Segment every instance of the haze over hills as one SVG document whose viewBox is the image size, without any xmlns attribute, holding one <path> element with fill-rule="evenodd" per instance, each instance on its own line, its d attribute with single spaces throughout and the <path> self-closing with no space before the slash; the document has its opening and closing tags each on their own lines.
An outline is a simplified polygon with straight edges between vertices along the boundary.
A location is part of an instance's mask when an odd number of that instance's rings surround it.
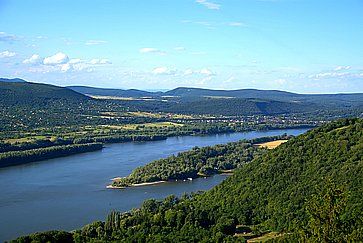
<svg viewBox="0 0 363 243">
<path fill-rule="evenodd" d="M 0 84 L 0 91 L 2 103 L 24 103 L 31 102 L 35 100 L 45 100 L 60 99 L 71 100 L 77 102 L 84 100 L 94 100 L 89 96 L 97 96 L 103 99 L 125 98 L 131 98 L 131 100 L 119 100 L 118 104 L 132 110 L 150 111 L 157 112 L 168 112 L 186 114 L 240 115 L 270 115 L 319 112 L 326 110 L 344 112 L 348 113 L 352 110 L 362 112 L 363 106 L 363 93 L 351 94 L 298 94 L 284 91 L 272 90 L 241 89 L 239 90 L 217 90 L 181 87 L 165 92 L 152 92 L 133 89 L 126 90 L 120 89 L 108 89 L 80 86 L 61 87 L 47 84 L 32 83 L 19 79 L 13 79 L 16 81 L 8 82 L 4 78 Z"/>
<path fill-rule="evenodd" d="M 110 89 L 96 88 L 84 86 L 69 86 L 69 88 L 80 93 L 97 96 L 98 95 L 103 96 L 136 97 L 164 97 L 173 96 L 189 100 L 194 100 L 199 97 L 231 98 L 256 99 L 270 100 L 290 102 L 310 102 L 324 104 L 339 104 L 343 106 L 348 105 L 363 105 L 363 93 L 331 94 L 299 94 L 285 91 L 275 90 L 240 89 L 238 90 L 218 90 L 197 88 L 181 87 L 164 92 L 152 92 L 133 89 L 126 90 L 122 89 Z"/>
<path fill-rule="evenodd" d="M 136 89 L 122 89 L 100 88 L 85 86 L 67 86 L 67 88 L 82 94 L 92 96 L 128 97 L 134 98 L 149 97 L 157 98 L 176 97 L 186 100 L 194 100 L 200 98 L 217 98 L 226 99 L 230 98 L 253 99 L 271 100 L 289 102 L 308 102 L 324 104 L 347 105 L 351 105 L 356 106 L 363 105 L 363 93 L 348 93 L 326 94 L 300 94 L 291 92 L 276 90 L 241 89 L 235 90 L 220 90 L 184 87 L 180 87 L 167 91 L 159 91 L 155 92 Z M 9 78 L 0 78 L 0 82 L 23 83 L 31 83 L 19 78 L 7 79 Z M 45 88 L 47 84 L 42 84 Z M 53 85 L 49 85 L 55 87 L 61 87 Z M 36 85 L 41 83 L 32 83 Z"/>
<path fill-rule="evenodd" d="M 134 89 L 117 89 L 101 88 L 97 88 L 85 86 L 70 86 L 66 87 L 69 88 L 77 92 L 84 94 L 95 96 L 102 96 L 123 97 L 149 97 L 160 96 L 164 94 L 161 92 L 153 92 Z"/>
</svg>

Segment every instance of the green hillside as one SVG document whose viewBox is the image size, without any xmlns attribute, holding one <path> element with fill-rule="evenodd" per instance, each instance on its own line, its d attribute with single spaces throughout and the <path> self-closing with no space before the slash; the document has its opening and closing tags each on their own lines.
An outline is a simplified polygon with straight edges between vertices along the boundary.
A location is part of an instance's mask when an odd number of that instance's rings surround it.
<svg viewBox="0 0 363 243">
<path fill-rule="evenodd" d="M 200 100 L 188 102 L 182 102 L 174 105 L 166 109 L 167 111 L 188 114 L 203 114 L 224 115 L 228 116 L 249 115 L 266 115 L 289 114 L 294 113 L 315 112 L 320 110 L 324 107 L 315 104 L 296 102 L 285 102 L 269 100 L 253 99 L 227 98 L 206 98 Z"/>
<path fill-rule="evenodd" d="M 113 181 L 113 186 L 124 187 L 130 186 L 133 184 L 163 181 L 179 180 L 194 179 L 200 177 L 210 176 L 218 173 L 229 172 L 250 162 L 255 158 L 266 152 L 267 148 L 262 148 L 256 145 L 258 143 L 288 139 L 292 136 L 285 135 L 278 136 L 257 138 L 252 140 L 245 140 L 212 146 L 202 147 L 203 148 L 196 147 L 188 151 L 179 153 L 166 158 L 156 160 L 144 166 L 136 168 L 129 176 L 122 178 Z"/>
<path fill-rule="evenodd" d="M 257 159 L 244 167 L 237 173 L 209 192 L 199 198 L 198 204 L 210 213 L 209 217 L 216 219 L 223 215 L 235 218 L 239 224 L 257 225 L 261 224 L 271 229 L 277 230 L 292 231 L 306 227 L 309 218 L 306 212 L 306 203 L 313 194 L 317 194 L 328 185 L 328 179 L 332 181 L 347 194 L 347 203 L 341 215 L 341 219 L 345 224 L 346 235 L 363 229 L 362 215 L 363 203 L 362 197 L 363 193 L 363 120 L 359 120 L 346 120 L 338 121 L 308 132 L 280 146 L 276 149 Z"/>
<path fill-rule="evenodd" d="M 305 108 L 311 106 L 327 107 L 331 109 L 360 108 L 363 104 L 363 93 L 333 94 L 301 94 L 277 90 L 240 89 L 236 90 L 218 90 L 197 88 L 185 87 L 180 87 L 164 92 L 152 92 L 133 89 L 124 90 L 122 89 L 108 89 L 83 86 L 70 86 L 69 88 L 83 94 L 91 95 L 123 97 L 131 97 L 135 98 L 139 97 L 152 97 L 159 100 L 164 99 L 171 101 L 177 101 L 182 102 L 184 106 L 195 105 L 192 103 L 188 103 L 194 101 L 198 102 L 207 98 L 235 98 L 240 101 L 247 99 L 254 99 L 275 101 L 292 103 L 305 105 Z M 207 100 L 211 103 L 219 103 L 212 100 Z"/>
<path fill-rule="evenodd" d="M 44 102 L 52 100 L 65 100 L 78 102 L 90 99 L 86 96 L 69 89 L 52 85 L 35 83 L 23 82 L 0 82 L 0 98 L 1 104 L 27 104 L 35 102 Z"/>
<path fill-rule="evenodd" d="M 108 96 L 129 97 L 150 97 L 159 96 L 163 93 L 159 92 L 151 92 L 134 89 L 126 89 L 128 90 L 118 89 L 98 88 L 93 87 L 81 86 L 68 86 L 67 88 L 71 89 L 77 92 L 84 94 L 98 96 Z"/>
<path fill-rule="evenodd" d="M 112 212 L 105 222 L 95 222 L 73 233 L 59 232 L 40 233 L 25 237 L 19 238 L 17 242 L 29 242 L 33 240 L 46 241 L 67 240 L 71 242 L 103 241 L 150 242 L 243 242 L 247 239 L 272 231 L 277 233 L 266 234 L 266 237 L 273 235 L 274 241 L 296 242 L 298 239 L 310 242 L 360 242 L 363 238 L 363 123 L 363 119 L 347 119 L 337 121 L 313 130 L 290 140 L 286 143 L 243 166 L 221 184 L 208 192 L 183 197 L 179 199 L 171 196 L 162 201 L 150 200 L 145 201 L 140 209 L 136 209 L 126 213 Z"/>
</svg>

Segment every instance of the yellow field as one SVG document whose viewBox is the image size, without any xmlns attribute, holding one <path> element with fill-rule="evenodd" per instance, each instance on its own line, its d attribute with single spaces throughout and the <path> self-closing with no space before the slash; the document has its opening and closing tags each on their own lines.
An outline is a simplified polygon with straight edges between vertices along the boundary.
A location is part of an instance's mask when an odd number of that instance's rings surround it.
<svg viewBox="0 0 363 243">
<path fill-rule="evenodd" d="M 260 147 L 264 147 L 268 149 L 273 149 L 280 145 L 281 144 L 286 142 L 289 140 L 278 140 L 274 141 L 268 142 L 256 144 L 256 146 Z"/>
<path fill-rule="evenodd" d="M 161 116 L 161 115 L 157 113 L 143 112 L 137 111 L 139 112 L 127 112 L 126 114 L 133 116 L 141 117 L 145 117 L 160 118 Z"/>
<path fill-rule="evenodd" d="M 127 124 L 122 126 L 122 128 L 127 129 L 133 130 L 137 128 L 138 127 L 148 127 L 146 128 L 155 127 L 163 127 L 180 126 L 185 126 L 182 124 L 171 122 L 154 122 L 156 123 L 152 123 L 134 124 Z"/>
</svg>

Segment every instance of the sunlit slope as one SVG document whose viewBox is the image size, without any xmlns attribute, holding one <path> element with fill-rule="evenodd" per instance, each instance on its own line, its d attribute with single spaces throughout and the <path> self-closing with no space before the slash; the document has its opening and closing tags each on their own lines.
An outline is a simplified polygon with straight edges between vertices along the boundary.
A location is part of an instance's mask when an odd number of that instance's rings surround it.
<svg viewBox="0 0 363 243">
<path fill-rule="evenodd" d="M 263 224 L 274 230 L 294 230 L 307 224 L 307 217 L 305 209 L 305 203 L 311 195 L 316 193 L 326 186 L 327 180 L 332 180 L 336 184 L 343 187 L 345 191 L 349 193 L 347 204 L 343 214 L 346 222 L 350 222 L 346 230 L 352 230 L 356 227 L 362 227 L 362 222 L 358 219 L 362 217 L 363 207 L 363 119 L 351 119 L 334 122 L 308 132 L 289 141 L 243 167 L 231 177 L 226 180 L 220 185 L 199 198 L 198 204 L 208 212 L 210 217 L 216 219 L 224 214 L 238 219 L 238 223 L 250 225 Z"/>
</svg>

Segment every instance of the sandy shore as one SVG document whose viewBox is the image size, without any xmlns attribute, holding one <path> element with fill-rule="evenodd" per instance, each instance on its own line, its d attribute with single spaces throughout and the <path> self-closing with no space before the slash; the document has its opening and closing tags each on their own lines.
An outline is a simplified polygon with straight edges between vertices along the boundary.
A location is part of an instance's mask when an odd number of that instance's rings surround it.
<svg viewBox="0 0 363 243">
<path fill-rule="evenodd" d="M 107 185 L 106 188 L 109 189 L 125 189 L 126 187 L 115 186 L 111 185 Z"/>
<path fill-rule="evenodd" d="M 167 182 L 168 181 L 157 181 L 153 182 L 148 182 L 136 184 L 132 184 L 131 186 L 133 187 L 146 186 L 159 184 Z"/>
<path fill-rule="evenodd" d="M 127 187 L 134 187 L 147 186 L 159 184 L 167 182 L 168 181 L 156 181 L 154 182 L 148 182 L 136 184 L 132 184 L 129 186 Z M 107 185 L 106 188 L 109 189 L 123 189 L 127 188 L 125 186 L 121 186 Z M 112 179 L 112 180 L 116 180 L 114 179 L 116 178 Z M 116 179 L 117 181 L 117 178 Z"/>
</svg>

